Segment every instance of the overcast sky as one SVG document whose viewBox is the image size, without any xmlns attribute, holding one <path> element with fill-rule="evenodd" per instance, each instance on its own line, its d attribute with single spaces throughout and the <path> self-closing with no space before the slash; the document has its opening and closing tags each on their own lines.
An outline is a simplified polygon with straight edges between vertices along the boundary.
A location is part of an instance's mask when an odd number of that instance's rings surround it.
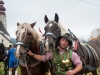
<svg viewBox="0 0 100 75">
<path fill-rule="evenodd" d="M 47 15 L 50 20 L 55 18 L 54 17 L 54 16 L 56 12 L 59 16 L 59 21 L 63 26 L 63 27 L 67 29 L 68 27 L 77 37 L 81 38 L 79 37 L 87 39 L 89 38 L 91 33 L 93 29 L 100 27 L 100 0 L 3 0 L 5 4 L 4 5 L 6 9 L 7 21 L 7 29 L 10 35 L 10 36 L 15 38 L 15 32 L 17 28 L 17 22 L 22 23 L 26 22 L 28 23 L 32 23 L 36 21 L 37 21 L 37 23 L 35 27 L 36 30 L 39 30 L 39 26 L 40 28 L 44 33 L 44 28 L 45 24 L 44 20 L 44 16 Z"/>
</svg>

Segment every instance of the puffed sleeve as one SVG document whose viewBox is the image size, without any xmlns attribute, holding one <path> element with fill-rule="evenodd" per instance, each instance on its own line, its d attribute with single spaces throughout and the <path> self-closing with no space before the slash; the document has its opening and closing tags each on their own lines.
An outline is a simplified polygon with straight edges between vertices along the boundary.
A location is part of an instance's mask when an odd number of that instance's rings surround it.
<svg viewBox="0 0 100 75">
<path fill-rule="evenodd" d="M 74 52 L 72 54 L 72 60 L 73 64 L 77 66 L 77 65 L 81 64 L 82 66 L 82 63 L 79 56 Z"/>
</svg>

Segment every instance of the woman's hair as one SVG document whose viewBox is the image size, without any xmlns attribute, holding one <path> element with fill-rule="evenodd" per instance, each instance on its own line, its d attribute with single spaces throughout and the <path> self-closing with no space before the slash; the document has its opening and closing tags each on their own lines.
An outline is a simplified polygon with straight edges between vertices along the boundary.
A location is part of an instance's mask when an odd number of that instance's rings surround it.
<svg viewBox="0 0 100 75">
<path fill-rule="evenodd" d="M 8 49 L 11 49 L 12 47 L 12 45 L 9 45 Z"/>
</svg>

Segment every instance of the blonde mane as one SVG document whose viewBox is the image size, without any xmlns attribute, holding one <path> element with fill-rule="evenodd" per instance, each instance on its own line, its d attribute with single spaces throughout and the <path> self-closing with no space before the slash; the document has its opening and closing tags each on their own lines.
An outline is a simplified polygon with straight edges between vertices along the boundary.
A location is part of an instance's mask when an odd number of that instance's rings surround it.
<svg viewBox="0 0 100 75">
<path fill-rule="evenodd" d="M 35 29 L 30 26 L 30 24 L 26 23 L 22 23 L 24 24 L 20 24 L 17 29 L 16 32 L 21 30 L 22 27 L 24 27 L 24 28 L 29 30 L 29 33 L 30 31 L 32 35 L 35 40 L 40 41 L 42 40 L 40 35 L 39 34 Z"/>
<path fill-rule="evenodd" d="M 49 20 L 47 23 L 48 26 L 48 23 L 53 22 L 55 23 L 60 27 L 61 31 L 61 35 L 62 35 L 64 34 L 69 32 L 66 30 L 65 29 L 60 22 L 58 23 L 53 20 Z"/>
</svg>

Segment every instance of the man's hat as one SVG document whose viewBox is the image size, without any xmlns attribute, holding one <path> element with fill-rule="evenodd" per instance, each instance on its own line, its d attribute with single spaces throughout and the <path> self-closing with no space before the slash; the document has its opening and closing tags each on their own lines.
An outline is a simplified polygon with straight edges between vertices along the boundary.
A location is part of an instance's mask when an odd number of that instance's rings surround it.
<svg viewBox="0 0 100 75">
<path fill-rule="evenodd" d="M 64 38 L 69 41 L 69 45 L 72 45 L 71 35 L 68 33 L 63 34 L 65 35 L 59 36 L 58 41 L 62 38 Z"/>
</svg>

